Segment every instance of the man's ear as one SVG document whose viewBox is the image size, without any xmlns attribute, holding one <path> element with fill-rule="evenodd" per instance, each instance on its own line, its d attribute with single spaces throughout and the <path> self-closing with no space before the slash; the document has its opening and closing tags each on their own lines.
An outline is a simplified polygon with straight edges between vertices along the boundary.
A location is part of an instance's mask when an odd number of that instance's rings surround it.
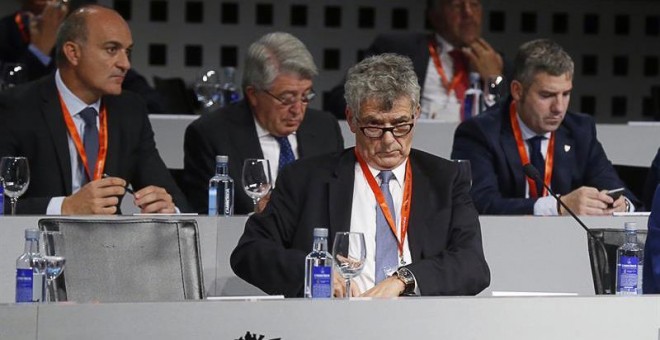
<svg viewBox="0 0 660 340">
<path fill-rule="evenodd" d="M 523 86 L 519 81 L 515 80 L 514 79 L 511 83 L 510 88 L 511 95 L 513 99 L 517 102 L 520 102 L 522 98 L 524 90 Z"/>
<path fill-rule="evenodd" d="M 257 101 L 256 94 L 257 90 L 252 86 L 247 86 L 245 89 L 245 96 L 249 103 L 251 107 L 255 107 L 257 105 Z"/>
<path fill-rule="evenodd" d="M 357 125 L 354 119 L 354 115 L 351 109 L 347 106 L 346 107 L 345 111 L 346 119 L 350 129 L 353 133 L 357 133 Z"/>
<path fill-rule="evenodd" d="M 81 56 L 81 46 L 75 42 L 69 41 L 62 46 L 63 53 L 70 64 L 75 66 L 79 63 Z"/>
</svg>

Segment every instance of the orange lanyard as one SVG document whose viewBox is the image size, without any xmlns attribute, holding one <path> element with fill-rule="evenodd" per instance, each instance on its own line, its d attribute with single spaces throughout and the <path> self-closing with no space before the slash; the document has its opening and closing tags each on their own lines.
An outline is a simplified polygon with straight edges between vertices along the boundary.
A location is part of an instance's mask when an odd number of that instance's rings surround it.
<svg viewBox="0 0 660 340">
<path fill-rule="evenodd" d="M 517 119 L 517 111 L 516 102 L 512 100 L 510 107 L 510 119 L 518 150 L 523 166 L 530 163 L 529 159 L 522 136 L 522 132 Z M 554 160 L 555 133 L 551 133 L 549 144 L 545 161 L 545 172 L 544 179 L 545 187 L 544 185 L 542 196 L 548 196 L 547 187 L 551 186 L 550 185 Z M 537 198 L 535 197 L 540 197 L 537 192 L 535 181 L 528 177 L 527 180 L 530 193 L 530 197 Z"/>
<path fill-rule="evenodd" d="M 355 154 L 364 175 L 370 187 L 376 198 L 377 202 L 381 209 L 392 231 L 397 238 L 399 254 L 401 262 L 403 262 L 403 249 L 408 228 L 409 222 L 411 198 L 412 194 L 412 173 L 409 159 L 406 165 L 406 168 L 404 186 L 404 194 L 401 209 L 401 233 L 397 237 L 397 228 L 389 208 L 382 192 L 366 163 L 361 157 L 356 148 Z"/>
<path fill-rule="evenodd" d="M 89 168 L 86 155 L 83 144 L 74 122 L 60 94 L 59 97 L 65 123 L 69 133 L 74 143 L 79 156 L 85 168 L 87 174 L 90 180 L 99 180 L 102 176 L 107 154 L 107 112 L 105 105 L 101 105 L 101 109 L 99 115 L 100 126 L 99 131 L 99 152 L 96 165 L 93 174 Z"/>
<path fill-rule="evenodd" d="M 457 85 L 467 79 L 467 75 L 465 69 L 459 68 L 454 67 L 455 71 L 452 81 L 450 83 L 445 73 L 437 51 L 438 45 L 435 39 L 431 38 L 428 44 L 428 48 L 432 59 L 436 69 L 441 79 L 442 85 L 446 89 L 448 96 L 451 91 L 455 89 Z"/>
<path fill-rule="evenodd" d="M 28 32 L 26 29 L 25 24 L 23 21 L 21 13 L 20 12 L 16 14 L 15 18 L 15 22 L 17 25 L 23 41 L 26 44 L 30 42 L 30 37 Z"/>
</svg>

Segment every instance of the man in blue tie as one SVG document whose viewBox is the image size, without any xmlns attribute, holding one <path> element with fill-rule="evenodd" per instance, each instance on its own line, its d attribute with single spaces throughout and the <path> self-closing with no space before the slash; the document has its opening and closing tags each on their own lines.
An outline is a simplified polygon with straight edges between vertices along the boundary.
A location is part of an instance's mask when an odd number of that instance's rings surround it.
<svg viewBox="0 0 660 340">
<path fill-rule="evenodd" d="M 480 214 L 514 214 L 559 215 L 567 213 L 544 188 L 544 184 L 560 195 L 560 199 L 577 214 L 592 215 L 607 215 L 617 211 L 632 211 L 640 204 L 635 196 L 628 190 L 616 200 L 606 194 L 606 190 L 624 187 L 596 136 L 596 128 L 593 119 L 586 115 L 567 111 L 571 94 L 574 66 L 572 59 L 557 43 L 540 38 L 521 45 L 515 60 L 515 72 L 510 88 L 511 96 L 507 101 L 477 117 L 460 124 L 455 133 L 452 154 L 452 159 L 466 159 L 471 161 L 473 180 L 471 193 Z M 536 182 L 526 177 L 522 167 L 530 163 L 540 172 L 543 182 Z"/>
<path fill-rule="evenodd" d="M 268 205 L 262 213 L 252 215 L 247 221 L 244 233 L 231 257 L 231 266 L 237 275 L 268 293 L 289 296 L 303 296 L 305 255 L 311 250 L 313 227 L 329 228 L 329 245 L 333 242 L 335 233 L 345 231 L 360 232 L 365 235 L 367 257 L 362 271 L 351 286 L 350 296 L 394 297 L 407 294 L 433 295 L 475 295 L 488 286 L 490 278 L 489 270 L 483 254 L 478 216 L 469 195 L 469 179 L 455 163 L 412 148 L 414 128 L 420 113 L 420 88 L 409 58 L 392 54 L 385 54 L 367 58 L 349 70 L 345 87 L 347 104 L 347 122 L 355 135 L 356 145 L 341 152 L 297 161 L 282 170 Z M 334 283 L 334 296 L 344 296 L 344 285 L 338 273 Z"/>
<path fill-rule="evenodd" d="M 187 210 L 187 204 L 157 152 L 144 101 L 132 93 L 122 93 L 122 84 L 130 66 L 129 56 L 134 42 L 128 25 L 116 11 L 101 6 L 89 5 L 76 10 L 63 22 L 58 32 L 56 47 L 57 71 L 52 75 L 2 93 L 0 97 L 0 156 L 27 156 L 31 170 L 31 181 L 26 193 L 18 202 L 18 214 L 113 214 L 117 212 L 121 197 L 126 193 L 125 187 L 130 183 L 135 191 L 134 197 L 128 198 L 144 213 L 174 213 L 176 209 Z"/>
<path fill-rule="evenodd" d="M 189 125 L 186 130 L 184 142 L 184 176 L 186 194 L 195 211 L 205 214 L 208 210 L 208 180 L 214 175 L 216 155 L 227 155 L 229 159 L 229 175 L 240 184 L 244 159 L 254 158 L 269 159 L 272 177 L 274 181 L 283 167 L 297 159 L 340 151 L 343 147 L 343 139 L 336 119 L 328 113 L 309 108 L 310 102 L 316 98 L 313 86 L 313 77 L 317 75 L 317 69 L 311 54 L 299 39 L 288 33 L 276 32 L 265 35 L 249 46 L 244 64 L 243 87 L 245 99 L 235 104 L 204 115 Z M 247 214 L 254 210 L 252 200 L 241 190 L 236 190 L 234 208 L 235 214 Z M 260 208 L 267 201 L 267 197 L 260 201 Z"/>
</svg>

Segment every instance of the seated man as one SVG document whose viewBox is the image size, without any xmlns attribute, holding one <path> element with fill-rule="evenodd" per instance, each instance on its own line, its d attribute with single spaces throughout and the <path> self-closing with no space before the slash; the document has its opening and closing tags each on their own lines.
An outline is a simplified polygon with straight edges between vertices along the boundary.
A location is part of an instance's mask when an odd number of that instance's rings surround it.
<svg viewBox="0 0 660 340">
<path fill-rule="evenodd" d="M 369 57 L 349 70 L 346 84 L 347 120 L 356 140 L 356 146 L 337 153 L 301 160 L 284 169 L 264 211 L 249 217 L 242 236 L 230 259 L 232 268 L 237 275 L 269 294 L 281 294 L 290 297 L 303 296 L 305 256 L 311 250 L 314 227 L 329 228 L 329 244 L 333 244 L 334 233 L 344 231 L 361 232 L 365 234 L 367 258 L 363 270 L 352 286 L 351 295 L 390 297 L 416 292 L 422 295 L 474 295 L 486 288 L 490 281 L 489 269 L 484 257 L 478 216 L 468 193 L 469 179 L 453 162 L 411 148 L 415 124 L 419 116 L 419 85 L 409 58 L 390 54 Z M 334 284 L 334 296 L 344 296 L 344 284 L 337 273 Z"/>
<path fill-rule="evenodd" d="M 61 25 L 57 38 L 57 70 L 53 75 L 0 93 L 0 156 L 26 156 L 31 167 L 31 181 L 26 193 L 18 202 L 18 214 L 114 214 L 128 182 L 137 190 L 134 195 L 135 203 L 143 213 L 173 213 L 176 209 L 187 210 L 187 204 L 158 153 L 144 102 L 133 93 L 122 93 L 122 82 L 130 66 L 129 57 L 133 42 L 128 25 L 116 11 L 99 6 L 85 6 L 73 12 Z"/>
<path fill-rule="evenodd" d="M 47 0 L 21 0 L 21 10 L 0 19 L 0 62 L 19 63 L 24 64 L 27 75 L 26 81 L 36 80 L 55 71 L 56 66 L 52 57 L 55 47 L 57 30 L 69 11 L 69 5 L 57 1 Z M 137 93 L 147 102 L 147 106 L 150 113 L 164 112 L 162 96 L 151 87 L 143 76 L 131 69 L 126 74 L 121 88 Z"/>
<path fill-rule="evenodd" d="M 660 187 L 657 187 L 654 193 L 654 198 L 650 201 L 654 202 L 649 207 L 651 211 L 648 221 L 648 232 L 645 244 L 644 257 L 643 286 L 643 294 L 656 294 L 660 293 Z"/>
<path fill-rule="evenodd" d="M 265 35 L 250 46 L 246 55 L 243 84 L 244 100 L 238 103 L 204 115 L 189 125 L 186 130 L 184 142 L 184 176 L 186 193 L 195 211 L 199 213 L 206 213 L 208 208 L 208 182 L 215 172 L 215 155 L 225 155 L 229 156 L 229 174 L 236 183 L 237 188 L 241 188 L 242 165 L 246 158 L 264 158 L 269 159 L 274 182 L 282 166 L 296 159 L 334 152 L 343 149 L 343 140 L 337 120 L 328 113 L 308 108 L 309 102 L 316 97 L 311 79 L 317 74 L 317 68 L 310 53 L 302 42 L 290 34 L 278 32 Z M 243 190 L 239 189 L 235 191 L 234 213 L 247 214 L 254 210 L 253 203 Z"/>
<path fill-rule="evenodd" d="M 427 19 L 433 30 L 433 34 L 423 33 L 381 34 L 374 41 L 364 54 L 368 56 L 384 53 L 396 53 L 410 57 L 413 62 L 415 71 L 421 87 L 421 118 L 452 122 L 457 122 L 463 120 L 460 110 L 465 91 L 469 86 L 469 72 L 477 72 L 483 81 L 505 75 L 509 70 L 501 55 L 481 36 L 483 13 L 481 0 L 427 0 Z M 337 117 L 343 120 L 346 104 L 343 97 L 343 83 L 332 89 L 329 97 L 324 106 Z"/>
<path fill-rule="evenodd" d="M 624 186 L 596 137 L 596 127 L 592 118 L 583 114 L 567 112 L 572 86 L 574 67 L 571 57 L 557 44 L 548 40 L 535 40 L 521 45 L 515 60 L 515 73 L 510 89 L 512 98 L 493 109 L 460 124 L 455 133 L 451 158 L 470 160 L 473 177 L 471 193 L 480 214 L 521 214 L 550 215 L 565 214 L 553 197 L 549 196 L 542 183 L 536 183 L 524 175 L 523 166 L 529 163 L 535 166 L 548 186 L 577 214 L 608 215 L 615 211 L 632 211 L 639 202 L 630 191 L 626 190 L 625 195 L 613 201 L 604 191 Z"/>
</svg>

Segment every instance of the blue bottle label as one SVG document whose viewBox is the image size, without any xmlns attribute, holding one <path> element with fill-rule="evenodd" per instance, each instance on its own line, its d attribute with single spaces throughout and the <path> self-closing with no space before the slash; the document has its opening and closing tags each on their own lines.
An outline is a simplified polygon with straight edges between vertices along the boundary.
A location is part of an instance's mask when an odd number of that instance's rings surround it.
<svg viewBox="0 0 660 340">
<path fill-rule="evenodd" d="M 618 267 L 618 292 L 629 292 L 633 293 L 637 292 L 638 278 L 639 258 L 634 256 L 620 256 L 620 263 Z"/>
<path fill-rule="evenodd" d="M 33 302 L 33 272 L 31 268 L 25 269 L 17 269 L 16 278 L 16 302 Z"/>
<path fill-rule="evenodd" d="M 217 207 L 217 188 L 209 188 L 208 210 L 208 215 L 210 216 L 214 216 L 218 214 Z"/>
<path fill-rule="evenodd" d="M 4 189 L 2 185 L 2 181 L 0 179 L 0 215 L 4 215 Z"/>
<path fill-rule="evenodd" d="M 312 268 L 311 289 L 312 287 L 312 298 L 332 298 L 332 268 L 329 266 L 316 266 Z"/>
</svg>

